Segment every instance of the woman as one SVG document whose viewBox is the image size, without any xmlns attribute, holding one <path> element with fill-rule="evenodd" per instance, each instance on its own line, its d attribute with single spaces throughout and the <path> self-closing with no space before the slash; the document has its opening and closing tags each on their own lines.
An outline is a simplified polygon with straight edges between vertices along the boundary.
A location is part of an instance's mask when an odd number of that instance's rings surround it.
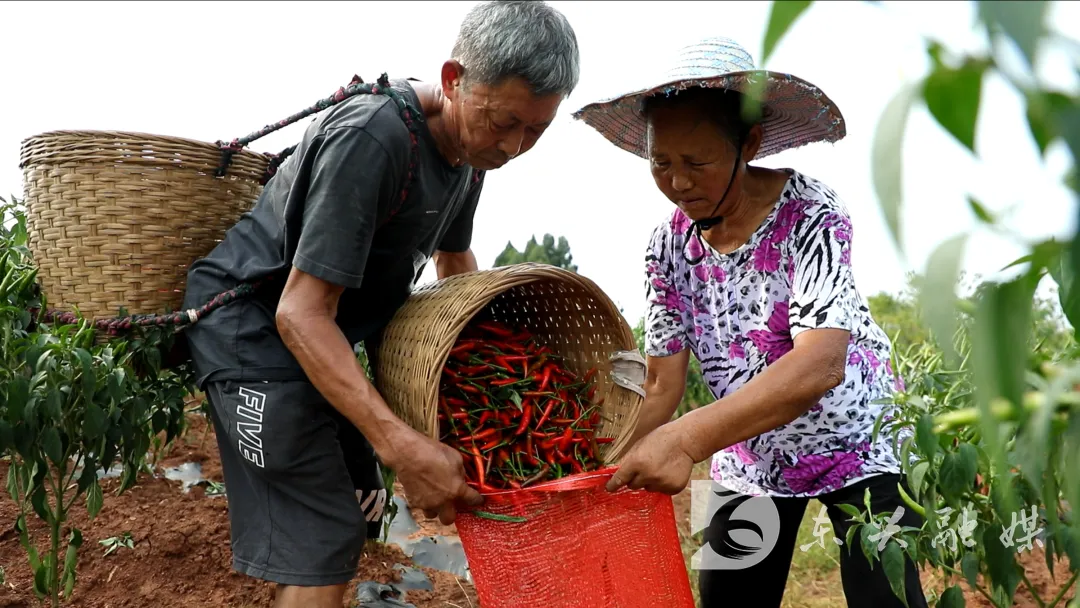
<svg viewBox="0 0 1080 608">
<path fill-rule="evenodd" d="M 873 513 L 898 512 L 903 506 L 897 490 L 901 470 L 881 403 L 899 382 L 890 366 L 891 345 L 856 288 L 851 265 L 852 224 L 842 201 L 830 187 L 793 169 L 775 170 L 749 165 L 752 160 L 815 141 L 837 141 L 846 134 L 841 112 L 818 88 L 794 76 L 755 71 L 750 56 L 730 39 L 709 39 L 684 48 L 663 84 L 583 108 L 574 114 L 623 149 L 648 159 L 656 185 L 677 208 L 652 233 L 646 257 L 647 288 L 646 343 L 649 371 L 641 423 L 634 443 L 607 487 L 613 491 L 624 486 L 674 494 L 687 487 L 693 465 L 712 457 L 712 479 L 723 488 L 711 500 L 727 499 L 704 533 L 714 568 L 703 560 L 699 579 L 703 606 L 780 606 L 800 523 L 811 496 L 826 505 L 835 539 L 844 543 L 850 521 L 837 505 L 848 504 L 864 511 L 864 492 L 869 488 Z M 872 568 L 861 548 L 841 546 L 841 573 L 848 606 L 901 606 L 877 560 Z M 682 396 L 691 351 L 701 363 L 702 375 L 718 401 L 669 422 Z M 763 529 L 763 550 L 756 552 L 732 538 L 731 531 L 768 526 L 777 521 L 774 535 Z M 916 568 L 906 561 L 906 592 L 909 607 L 926 606 Z M 921 527 L 918 515 L 905 509 L 896 525 Z M 750 504 L 757 505 L 752 523 L 731 518 Z M 880 415 L 886 422 L 877 439 L 872 431 Z"/>
</svg>

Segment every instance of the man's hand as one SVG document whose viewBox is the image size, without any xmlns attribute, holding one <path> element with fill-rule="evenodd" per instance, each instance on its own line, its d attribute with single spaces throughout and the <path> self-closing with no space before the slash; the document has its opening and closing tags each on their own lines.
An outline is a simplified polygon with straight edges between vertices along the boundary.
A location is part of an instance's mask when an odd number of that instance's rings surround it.
<svg viewBox="0 0 1080 608">
<path fill-rule="evenodd" d="M 405 456 L 400 462 L 388 463 L 395 472 L 404 489 L 409 506 L 421 509 L 428 518 L 438 518 L 445 525 L 451 524 L 456 518 L 456 503 L 477 507 L 484 502 L 482 496 L 466 483 L 466 474 L 461 453 L 457 450 L 415 432 L 405 446 L 399 446 L 397 453 Z"/>
<path fill-rule="evenodd" d="M 642 489 L 674 495 L 683 490 L 689 482 L 694 464 L 694 460 L 683 447 L 683 437 L 677 421 L 659 427 L 640 440 L 622 459 L 617 470 L 606 486 L 608 491 L 613 492 L 624 486 L 633 490 Z"/>
</svg>

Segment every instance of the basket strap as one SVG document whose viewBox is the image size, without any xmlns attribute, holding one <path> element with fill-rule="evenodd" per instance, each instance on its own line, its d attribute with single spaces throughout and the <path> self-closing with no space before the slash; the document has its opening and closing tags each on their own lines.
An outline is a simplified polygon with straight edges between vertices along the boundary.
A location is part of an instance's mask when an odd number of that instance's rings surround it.
<svg viewBox="0 0 1080 608">
<path fill-rule="evenodd" d="M 387 74 L 383 73 L 375 84 L 364 83 L 359 76 L 354 76 L 349 86 L 340 88 L 332 95 L 317 102 L 312 106 L 283 120 L 228 143 L 216 142 L 222 151 L 222 163 L 215 174 L 218 178 L 224 176 L 234 154 L 255 140 L 359 94 L 381 94 L 389 96 L 399 108 L 399 113 L 409 131 L 411 143 L 410 159 L 406 175 L 406 182 L 400 194 L 398 204 L 376 229 L 381 228 L 394 217 L 406 200 L 419 164 L 420 125 L 424 122 L 424 115 L 391 87 Z M 254 293 L 263 285 L 275 279 L 278 275 L 269 275 L 249 283 L 243 283 L 212 298 L 200 308 L 165 314 L 146 314 L 97 319 L 93 322 L 94 328 L 113 335 L 137 327 L 161 327 L 172 326 L 178 329 L 191 325 L 215 310 Z M 267 172 L 261 182 L 264 186 L 288 156 L 298 147 L 294 145 L 271 157 Z M 47 321 L 69 324 L 78 323 L 78 317 L 72 312 L 46 311 L 44 316 Z M 473 168 L 472 183 L 478 183 L 483 172 Z"/>
<path fill-rule="evenodd" d="M 331 95 L 318 101 L 313 105 L 282 120 L 266 126 L 243 137 L 227 142 L 219 140 L 215 143 L 222 152 L 221 162 L 215 173 L 217 177 L 225 176 L 234 154 L 240 151 L 254 141 L 324 110 L 359 94 L 385 94 L 397 104 L 402 115 L 407 119 L 412 119 L 416 122 L 423 122 L 423 114 L 409 104 L 397 91 L 393 90 L 385 73 L 374 83 L 365 83 L 358 75 L 354 75 L 348 86 L 340 88 Z M 292 146 L 275 155 L 271 153 L 271 162 L 266 174 L 260 182 L 264 185 L 273 176 L 280 165 L 297 147 Z M 416 130 L 410 126 L 410 133 L 416 134 Z"/>
</svg>

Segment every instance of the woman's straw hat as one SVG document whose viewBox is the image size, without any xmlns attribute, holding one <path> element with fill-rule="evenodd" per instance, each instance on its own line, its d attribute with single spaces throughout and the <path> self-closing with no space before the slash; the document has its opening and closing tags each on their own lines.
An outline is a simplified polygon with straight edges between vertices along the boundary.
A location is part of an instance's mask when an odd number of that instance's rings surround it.
<svg viewBox="0 0 1080 608">
<path fill-rule="evenodd" d="M 837 106 L 816 86 L 793 75 L 756 69 L 751 55 L 737 43 L 727 38 L 711 37 L 696 42 L 680 49 L 664 76 L 653 81 L 660 83 L 613 98 L 589 104 L 574 113 L 574 117 L 594 128 L 615 145 L 641 157 L 648 158 L 646 142 L 646 122 L 642 112 L 642 104 L 646 97 L 658 94 L 669 95 L 690 87 L 715 87 L 731 89 L 748 95 L 761 102 L 763 141 L 755 158 L 761 158 L 789 149 L 821 141 L 836 142 L 846 135 L 845 121 Z"/>
</svg>

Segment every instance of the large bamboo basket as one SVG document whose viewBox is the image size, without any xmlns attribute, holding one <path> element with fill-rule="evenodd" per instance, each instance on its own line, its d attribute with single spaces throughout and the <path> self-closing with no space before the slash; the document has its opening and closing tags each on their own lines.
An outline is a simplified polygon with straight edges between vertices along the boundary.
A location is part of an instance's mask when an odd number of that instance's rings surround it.
<svg viewBox="0 0 1080 608">
<path fill-rule="evenodd" d="M 449 352 L 463 328 L 474 318 L 492 319 L 524 327 L 566 359 L 569 368 L 580 375 L 597 366 L 597 398 L 604 397 L 599 436 L 615 438 L 601 450 L 607 463 L 616 462 L 626 450 L 639 415 L 642 397 L 610 380 L 610 356 L 616 352 L 637 350 L 631 328 L 605 293 L 591 280 L 572 272 L 548 265 L 528 263 L 457 275 L 416 289 L 385 329 L 377 357 L 376 386 L 394 413 L 413 428 L 437 440 L 438 434 L 437 406 L 440 377 Z"/>
<path fill-rule="evenodd" d="M 221 150 L 214 144 L 181 138 L 115 131 L 54 131 L 27 138 L 21 145 L 20 165 L 24 178 L 30 248 L 39 270 L 39 280 L 50 308 L 69 312 L 77 310 L 88 319 L 117 317 L 122 307 L 128 314 L 157 314 L 177 310 L 181 307 L 188 266 L 211 251 L 243 213 L 250 209 L 262 190 L 260 183 L 271 157 L 245 149 L 234 154 L 225 178 L 213 176 L 221 161 Z"/>
</svg>

